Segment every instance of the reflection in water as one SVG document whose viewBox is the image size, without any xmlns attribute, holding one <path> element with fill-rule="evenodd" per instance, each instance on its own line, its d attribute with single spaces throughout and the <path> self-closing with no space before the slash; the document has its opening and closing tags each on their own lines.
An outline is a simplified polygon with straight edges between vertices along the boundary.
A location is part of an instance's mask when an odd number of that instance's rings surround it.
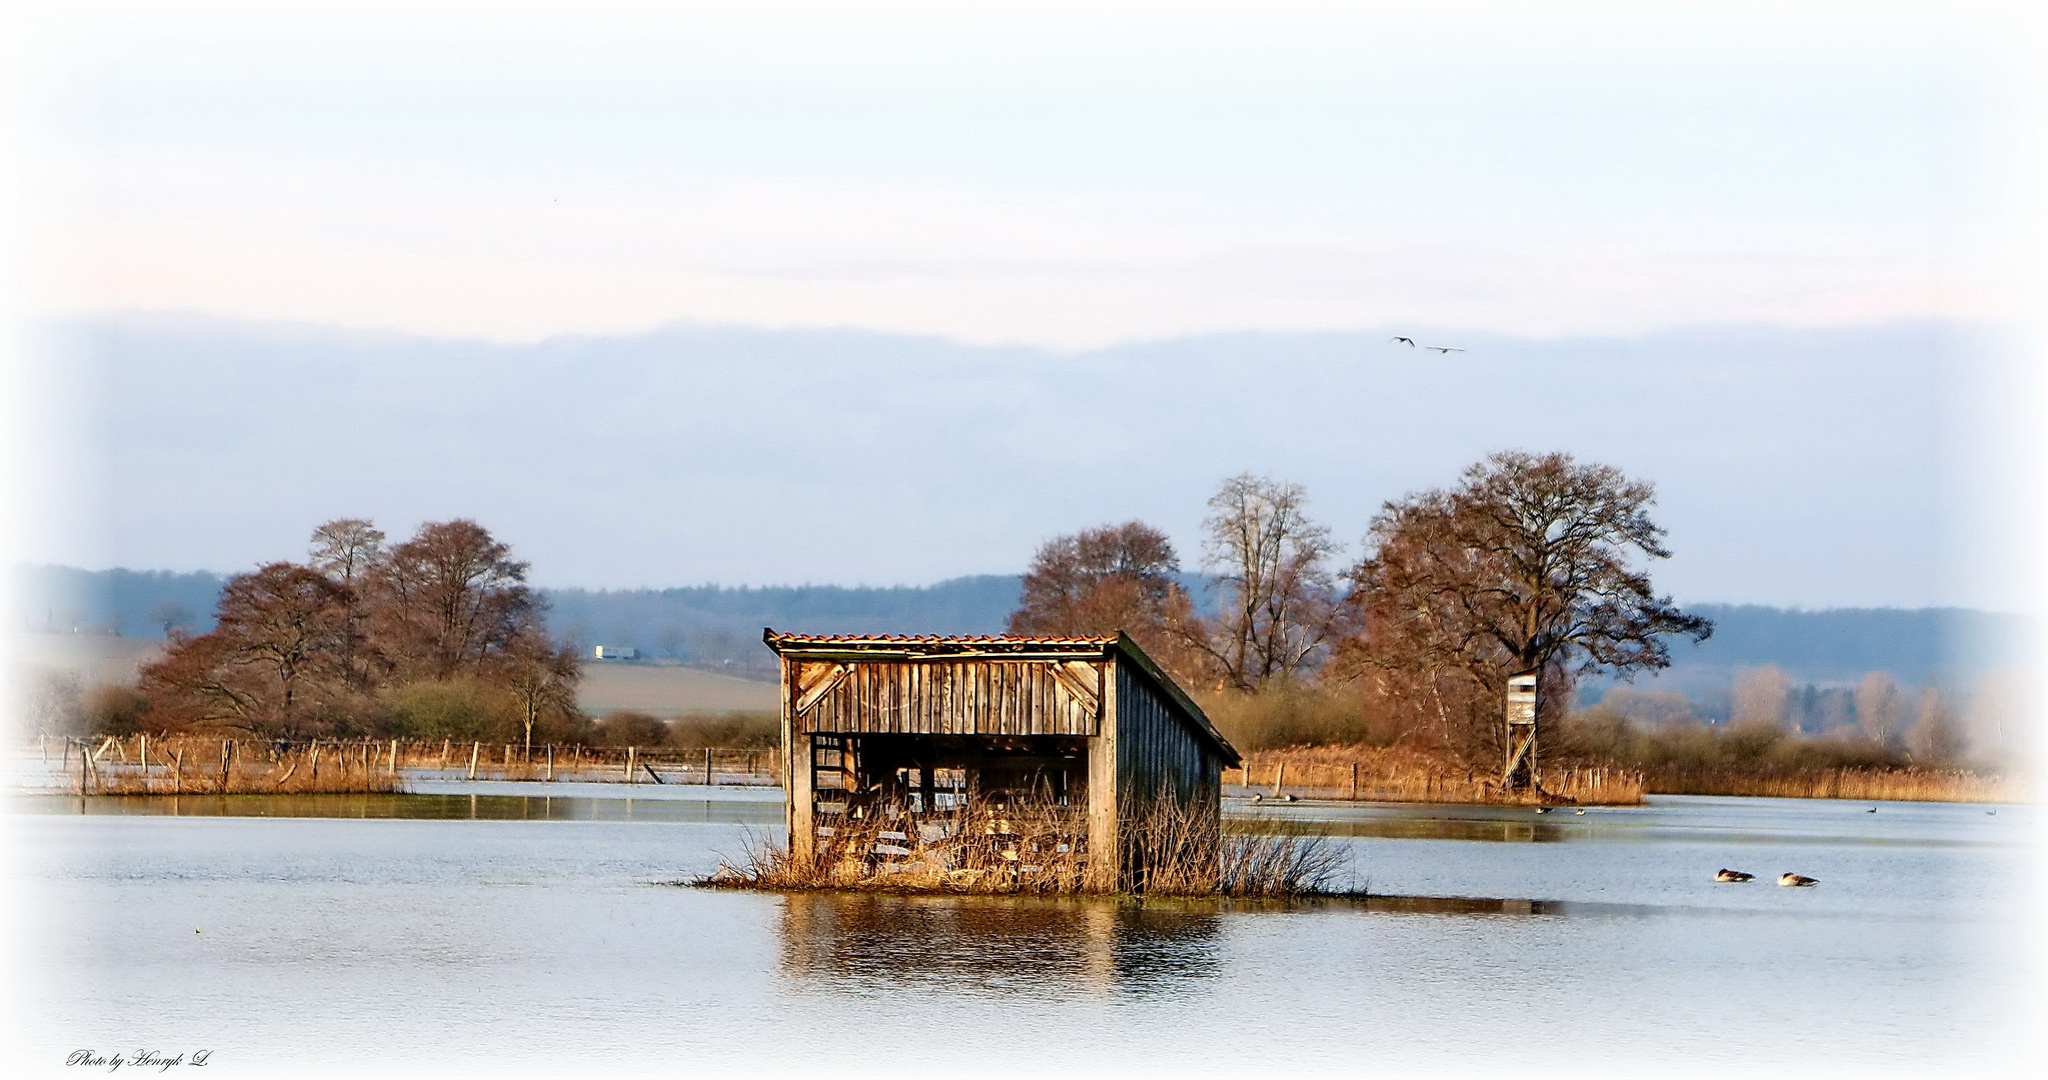
<svg viewBox="0 0 2048 1080">
<path fill-rule="evenodd" d="M 1097 898 L 915 897 L 842 893 L 785 896 L 780 923 L 781 964 L 784 975 L 799 985 L 882 992 L 911 986 L 969 994 L 1045 994 L 1172 989 L 1219 975 L 1221 966 L 1217 953 L 1222 915 L 1220 905 L 1136 903 Z"/>
<path fill-rule="evenodd" d="M 14 802 L 15 808 L 29 812 L 100 815 L 378 819 L 686 822 L 757 825 L 780 824 L 780 804 L 707 800 L 562 797 L 464 794 L 372 794 L 347 794 L 82 796 L 25 795 Z"/>
<path fill-rule="evenodd" d="M 1339 816 L 1323 818 L 1244 811 L 1233 807 L 1226 807 L 1227 826 L 1240 831 L 1287 833 L 1306 829 L 1318 834 L 1364 838 L 1449 840 L 1516 843 L 1556 843 L 1579 838 L 1587 830 L 1584 824 L 1567 825 L 1532 819 L 1527 810 L 1486 807 L 1453 807 L 1386 805 L 1351 806 L 1336 811 Z"/>
</svg>

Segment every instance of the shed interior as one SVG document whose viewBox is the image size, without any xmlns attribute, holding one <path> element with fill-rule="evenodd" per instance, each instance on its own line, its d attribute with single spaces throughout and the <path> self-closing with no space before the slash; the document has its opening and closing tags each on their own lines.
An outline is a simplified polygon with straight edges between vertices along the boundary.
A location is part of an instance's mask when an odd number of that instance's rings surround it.
<svg viewBox="0 0 2048 1080">
<path fill-rule="evenodd" d="M 906 849 L 969 829 L 997 840 L 1022 834 L 1021 813 L 1033 812 L 1036 832 L 1063 852 L 1084 853 L 1086 841 L 1088 738 L 1080 736 L 959 736 L 918 734 L 818 733 L 811 736 L 812 793 L 817 835 L 828 840 L 851 822 L 863 822 Z"/>
</svg>

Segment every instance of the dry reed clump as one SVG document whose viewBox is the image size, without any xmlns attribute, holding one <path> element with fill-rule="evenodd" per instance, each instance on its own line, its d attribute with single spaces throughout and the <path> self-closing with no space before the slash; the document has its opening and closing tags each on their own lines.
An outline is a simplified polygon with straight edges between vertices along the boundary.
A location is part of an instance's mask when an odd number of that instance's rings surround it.
<svg viewBox="0 0 2048 1080">
<path fill-rule="evenodd" d="M 1339 885 L 1348 863 L 1344 850 L 1325 835 L 1309 832 L 1305 823 L 1263 820 L 1236 822 L 1230 831 L 1219 830 L 1216 812 L 1205 804 L 1188 806 L 1171 799 L 1159 799 L 1146 816 L 1125 829 L 1133 837 L 1137 891 L 1167 896 L 1220 896 L 1236 898 L 1288 898 L 1339 895 L 1352 891 Z"/>
<path fill-rule="evenodd" d="M 1067 807 L 1019 806 L 922 817 L 907 828 L 885 818 L 841 821 L 820 837 L 814 854 L 805 859 L 765 835 L 750 835 L 746 849 L 696 885 L 781 891 L 854 890 L 924 893 L 1079 895 L 1132 892 L 1171 896 L 1300 897 L 1331 894 L 1345 863 L 1342 852 L 1328 838 L 1296 830 L 1219 832 L 1213 810 L 1162 798 L 1143 817 L 1125 823 L 1127 875 L 1120 881 L 1089 872 L 1083 815 Z"/>
<path fill-rule="evenodd" d="M 819 827 L 814 852 L 803 858 L 766 835 L 751 835 L 740 857 L 726 860 L 701 884 L 775 890 L 868 889 L 905 892 L 1066 893 L 1084 891 L 1086 871 L 1085 820 L 1074 810 L 1058 806 L 1028 805 L 1005 808 L 912 816 L 899 810 L 893 817 L 886 808 L 868 817 L 840 816 Z"/>
<path fill-rule="evenodd" d="M 1449 763 L 1433 755 L 1407 748 L 1354 745 L 1301 747 L 1247 754 L 1242 767 L 1224 773 L 1224 784 L 1245 787 L 1274 798 L 1290 794 L 1311 798 L 1389 802 L 1482 803 L 1560 802 L 1583 805 L 1640 805 L 1646 790 L 1642 771 L 1630 768 L 1557 766 L 1540 769 L 1540 791 L 1512 793 L 1501 791 L 1497 773 Z"/>
</svg>

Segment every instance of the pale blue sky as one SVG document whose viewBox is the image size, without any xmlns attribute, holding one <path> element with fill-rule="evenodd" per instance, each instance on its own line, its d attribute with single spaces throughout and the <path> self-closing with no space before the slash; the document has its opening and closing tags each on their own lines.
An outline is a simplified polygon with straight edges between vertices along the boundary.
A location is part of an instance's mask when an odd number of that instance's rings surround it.
<svg viewBox="0 0 2048 1080">
<path fill-rule="evenodd" d="M 678 395 L 731 360 L 693 345 L 648 359 L 654 327 L 837 328 L 907 335 L 847 345 L 880 371 L 960 372 L 963 382 L 867 398 L 865 423 L 923 449 L 1010 468 L 990 432 L 1091 431 L 1036 419 L 1059 395 L 981 400 L 969 389 L 976 350 L 947 347 L 962 367 L 917 367 L 915 335 L 1108 366 L 1128 385 L 1142 343 L 1234 334 L 1143 354 L 1191 378 L 1106 442 L 1177 447 L 1122 487 L 1100 475 L 1085 492 L 1032 473 L 976 502 L 850 480 L 829 492 L 850 515 L 885 494 L 928 504 L 915 523 L 880 512 L 821 534 L 792 507 L 818 490 L 799 452 L 783 472 L 715 449 L 804 436 L 777 427 L 785 391 L 805 413 L 831 413 L 819 390 L 847 373 L 795 346 L 768 344 L 728 405 L 575 395 L 574 442 L 527 447 L 528 470 L 430 477 L 357 461 L 277 500 L 234 504 L 232 463 L 267 451 L 231 425 L 197 423 L 248 379 L 188 380 L 134 341 L 73 368 L 41 356 L 20 371 L 24 399 L 68 405 L 20 412 L 19 555 L 42 561 L 227 570 L 296 552 L 296 537 L 330 511 L 404 521 L 474 512 L 505 529 L 551 584 L 930 580 L 953 573 L 1014 571 L 1045 536 L 1119 515 L 1159 519 L 1192 555 L 1204 491 L 1243 467 L 1311 481 L 1328 517 L 1354 546 L 1374 506 L 1508 444 L 1597 454 L 1663 483 L 1680 559 L 1666 575 L 1688 598 L 1790 604 L 1951 603 L 2014 609 L 2013 576 L 2028 573 L 2034 412 L 1986 342 L 2023 348 L 2039 285 L 2039 39 L 2008 9 L 1950 5 L 1475 5 L 1187 15 L 1179 5 L 958 15 L 948 8 L 504 11 L 491 8 L 276 14 L 259 7 L 78 7 L 29 15 L 18 38 L 21 315 L 74 327 L 138 312 L 218 317 L 220 350 L 306 372 L 327 331 L 269 331 L 262 320 L 409 335 L 333 376 L 383 386 L 324 422 L 384 431 L 390 415 L 459 415 L 466 402 L 402 397 L 404 356 L 444 356 L 421 339 L 480 339 L 512 347 L 573 333 L 610 340 L 578 351 L 596 380 L 621 356 Z M 1476 399 L 1470 370 L 1396 374 L 1385 355 L 1303 361 L 1304 333 L 1356 334 L 1356 348 L 1410 330 L 1493 343 L 1483 371 L 1546 380 L 1551 412 L 1492 427 L 1457 415 Z M 1230 431 L 1233 390 L 1282 360 L 1317 379 L 1314 437 Z M 557 455 L 662 464 L 618 488 L 614 518 L 599 486 L 522 487 Z M 919 442 L 911 400 L 924 391 L 991 411 L 947 442 Z M 464 426 L 402 430 L 409 460 L 472 460 Z M 80 371 L 129 372 L 146 401 L 65 380 Z M 132 410 L 129 430 L 81 445 L 79 432 Z M 249 400 L 327 401 L 313 381 Z M 553 401 L 537 386 L 510 411 L 541 416 Z M 1830 333 L 1825 358 L 1801 357 L 1800 333 Z M 321 461 L 317 446 L 274 459 Z"/>
<path fill-rule="evenodd" d="M 1165 7 L 1096 14 L 937 15 L 792 9 L 769 15 L 294 16 L 50 17 L 34 55 L 32 307 L 70 313 L 133 307 L 267 317 L 517 341 L 559 333 L 637 331 L 679 318 L 772 325 L 849 326 L 1071 348 L 1230 329 L 1344 329 L 1404 318 L 1539 335 L 1755 320 L 1810 325 L 1927 315 L 1983 317 L 2006 313 L 2024 170 L 2017 53 L 1992 20 L 1909 8 L 1831 16 L 1820 8 L 1456 6 L 1189 17 Z"/>
</svg>

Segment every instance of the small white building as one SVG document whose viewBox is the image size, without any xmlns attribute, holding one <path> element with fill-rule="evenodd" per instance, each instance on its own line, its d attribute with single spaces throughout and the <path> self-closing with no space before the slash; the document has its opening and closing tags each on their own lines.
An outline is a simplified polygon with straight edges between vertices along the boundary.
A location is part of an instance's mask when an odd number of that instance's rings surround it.
<svg viewBox="0 0 2048 1080">
<path fill-rule="evenodd" d="M 596 645 L 593 651 L 594 660 L 638 660 L 638 652 L 636 648 L 631 648 L 601 645 Z"/>
</svg>

